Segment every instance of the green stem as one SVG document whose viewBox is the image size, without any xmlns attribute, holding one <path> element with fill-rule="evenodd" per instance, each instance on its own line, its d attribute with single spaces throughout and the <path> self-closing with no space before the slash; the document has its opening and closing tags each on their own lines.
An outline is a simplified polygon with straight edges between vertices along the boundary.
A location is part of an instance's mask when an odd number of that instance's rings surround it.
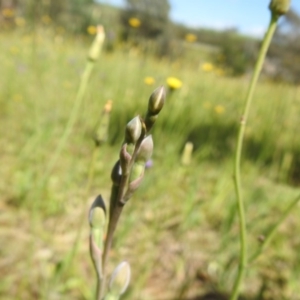
<svg viewBox="0 0 300 300">
<path fill-rule="evenodd" d="M 255 261 L 261 254 L 270 243 L 274 236 L 276 232 L 279 227 L 287 218 L 294 209 L 295 207 L 298 203 L 300 199 L 300 195 L 298 195 L 291 203 L 280 217 L 278 221 L 272 226 L 261 245 L 257 251 L 257 252 L 254 253 L 249 260 L 249 264 L 251 264 L 255 262 Z"/>
<path fill-rule="evenodd" d="M 89 59 L 86 64 L 84 72 L 82 75 L 79 88 L 76 96 L 72 110 L 67 123 L 64 131 L 61 137 L 53 155 L 46 169 L 45 174 L 43 178 L 42 183 L 44 185 L 51 174 L 64 147 L 71 133 L 78 116 L 84 97 L 89 79 L 95 64 L 95 61 Z"/>
<path fill-rule="evenodd" d="M 268 49 L 274 33 L 276 28 L 278 18 L 272 14 L 269 26 L 263 41 L 258 57 L 247 95 L 244 110 L 241 118 L 239 130 L 235 156 L 234 175 L 234 180 L 237 199 L 239 220 L 240 249 L 239 266 L 238 271 L 230 298 L 230 300 L 235 300 L 238 298 L 240 289 L 243 279 L 247 263 L 247 233 L 243 197 L 242 199 L 242 194 L 240 170 L 242 148 L 246 125 L 254 92 L 263 63 Z"/>
<path fill-rule="evenodd" d="M 106 283 L 106 266 L 109 252 L 111 248 L 114 233 L 125 203 L 124 200 L 124 196 L 126 192 L 131 171 L 137 155 L 138 151 L 145 136 L 147 132 L 143 132 L 140 137 L 135 146 L 131 159 L 129 163 L 128 170 L 126 174 L 122 174 L 121 181 L 117 193 L 112 193 L 110 197 L 115 197 L 115 199 L 111 199 L 110 204 L 114 203 L 114 207 L 110 207 L 110 216 L 106 238 L 104 246 L 104 249 L 102 257 L 102 265 L 103 277 L 100 284 L 99 288 L 100 290 L 96 300 L 102 300 L 104 296 Z"/>
</svg>

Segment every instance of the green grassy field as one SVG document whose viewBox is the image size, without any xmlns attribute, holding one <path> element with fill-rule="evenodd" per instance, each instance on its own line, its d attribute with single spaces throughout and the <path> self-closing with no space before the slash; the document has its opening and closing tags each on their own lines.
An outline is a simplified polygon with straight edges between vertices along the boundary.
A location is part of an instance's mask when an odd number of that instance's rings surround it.
<svg viewBox="0 0 300 300">
<path fill-rule="evenodd" d="M 172 61 L 143 56 L 140 49 L 118 48 L 113 52 L 104 52 L 97 63 L 75 125 L 69 138 L 44 186 L 40 188 L 46 170 L 62 135 L 72 109 L 91 40 L 83 38 L 72 38 L 43 29 L 35 32 L 8 32 L 0 34 L 1 47 L 0 58 L 0 155 L 1 159 L 0 180 L 0 299 L 93 299 L 95 280 L 94 271 L 89 257 L 87 212 L 95 196 L 101 193 L 107 202 L 109 198 L 111 169 L 117 159 L 126 123 L 137 114 L 144 114 L 149 96 L 156 87 L 166 84 L 167 77 L 175 76 L 183 82 L 182 88 L 168 93 L 166 103 L 152 133 L 155 145 L 152 168 L 147 170 L 143 184 L 126 206 L 117 230 L 109 266 L 110 270 L 125 258 L 132 267 L 132 277 L 129 290 L 124 299 L 162 300 L 187 299 L 213 291 L 230 293 L 238 262 L 238 224 L 233 179 L 233 159 L 239 120 L 249 82 L 248 78 L 229 78 L 201 70 L 201 65 L 207 58 L 199 54 L 199 64 L 191 63 L 181 60 Z M 262 79 L 256 91 L 247 129 L 242 164 L 242 178 L 249 235 L 249 255 L 253 254 L 260 244 L 258 237 L 263 236 L 299 192 L 300 174 L 300 141 L 297 137 L 300 108 L 300 87 L 268 82 Z M 280 228 L 272 243 L 247 272 L 242 292 L 246 299 L 299 299 L 300 265 L 299 208 L 296 208 Z M 86 190 L 88 174 L 94 148 L 91 136 L 107 100 L 113 100 L 108 142 L 100 147 L 90 190 Z M 185 167 L 181 163 L 182 149 L 187 141 L 193 142 L 195 148 L 191 164 Z M 78 250 L 72 260 L 67 261 L 80 230 Z M 155 84 L 150 86 L 143 83 L 146 76 L 155 78 Z"/>
</svg>

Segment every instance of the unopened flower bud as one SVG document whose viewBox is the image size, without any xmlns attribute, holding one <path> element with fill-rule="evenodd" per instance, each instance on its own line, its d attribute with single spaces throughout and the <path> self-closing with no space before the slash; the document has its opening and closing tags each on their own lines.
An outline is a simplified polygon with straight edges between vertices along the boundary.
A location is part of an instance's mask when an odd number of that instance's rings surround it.
<svg viewBox="0 0 300 300">
<path fill-rule="evenodd" d="M 140 148 L 137 154 L 136 161 L 140 161 L 144 163 L 145 163 L 151 158 L 153 151 L 153 146 L 154 148 L 153 142 L 152 135 L 148 135 L 142 142 Z"/>
<path fill-rule="evenodd" d="M 149 99 L 148 107 L 148 111 L 149 111 L 151 115 L 155 115 L 159 113 L 161 110 L 164 104 L 166 96 L 166 91 L 164 86 L 160 86 L 162 87 L 157 88 L 151 95 Z"/>
<path fill-rule="evenodd" d="M 109 292 L 113 294 L 114 295 L 122 295 L 126 290 L 128 286 L 130 281 L 131 273 L 130 266 L 128 262 L 124 261 L 117 266 L 113 272 L 111 278 L 109 285 Z"/>
<path fill-rule="evenodd" d="M 106 215 L 106 211 L 105 204 L 100 194 L 94 201 L 90 209 L 89 214 L 90 235 L 89 239 L 90 247 L 90 252 L 92 260 L 97 271 L 100 275 L 102 271 L 100 256 L 102 252 L 104 236 L 105 228 Z"/>
<path fill-rule="evenodd" d="M 132 167 L 132 170 L 131 170 L 129 182 L 131 183 L 142 177 L 144 173 L 145 168 L 145 164 L 142 162 L 135 162 Z M 135 188 L 136 189 L 138 186 L 135 187 Z M 139 183 L 140 185 L 140 182 Z"/>
<path fill-rule="evenodd" d="M 100 54 L 105 37 L 105 34 L 103 26 L 99 25 L 97 27 L 97 33 L 91 46 L 89 51 L 88 58 L 92 61 L 96 61 L 98 58 Z"/>
<path fill-rule="evenodd" d="M 269 6 L 271 12 L 277 16 L 279 16 L 283 15 L 287 13 L 290 7 L 290 0 L 272 0 Z"/>
<path fill-rule="evenodd" d="M 193 148 L 193 143 L 189 142 L 188 141 L 185 145 L 182 155 L 181 159 L 181 163 L 186 166 L 190 164 L 191 163 Z"/>
<path fill-rule="evenodd" d="M 125 142 L 130 144 L 135 144 L 138 139 L 140 138 L 142 131 L 142 124 L 139 116 L 138 116 L 133 119 L 126 125 L 125 134 Z"/>
<path fill-rule="evenodd" d="M 111 177 L 113 184 L 117 186 L 120 184 L 121 179 L 122 175 L 122 171 L 119 159 L 115 164 L 112 170 Z"/>
</svg>

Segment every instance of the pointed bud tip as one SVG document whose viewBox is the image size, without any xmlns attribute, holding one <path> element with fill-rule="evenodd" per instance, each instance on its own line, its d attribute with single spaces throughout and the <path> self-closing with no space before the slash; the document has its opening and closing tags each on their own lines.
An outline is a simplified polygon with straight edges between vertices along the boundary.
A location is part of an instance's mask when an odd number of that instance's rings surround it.
<svg viewBox="0 0 300 300">
<path fill-rule="evenodd" d="M 103 226 L 104 226 L 106 217 L 106 209 L 104 201 L 101 195 L 98 195 L 92 204 L 89 213 L 89 223 L 91 227 L 96 228 L 94 227 L 99 228 Z"/>
<path fill-rule="evenodd" d="M 93 61 L 97 61 L 97 59 L 98 59 L 105 39 L 105 34 L 103 26 L 99 25 L 97 27 L 97 32 L 93 42 L 90 48 L 88 56 L 89 60 Z"/>
<path fill-rule="evenodd" d="M 165 102 L 166 94 L 166 90 L 164 86 L 159 86 L 151 95 L 149 101 L 148 107 L 148 111 L 152 114 L 158 114 L 161 110 L 162 109 Z"/>
<path fill-rule="evenodd" d="M 126 143 L 130 143 L 135 144 L 141 135 L 142 131 L 142 124 L 139 116 L 138 116 L 134 118 L 126 125 L 125 134 L 125 139 Z"/>
<path fill-rule="evenodd" d="M 109 290 L 115 294 L 120 295 L 122 295 L 126 290 L 129 284 L 131 276 L 131 271 L 129 263 L 127 261 L 123 261 L 116 267 L 112 274 L 111 279 L 109 285 Z"/>
<path fill-rule="evenodd" d="M 154 145 L 152 135 L 148 135 L 142 142 L 139 150 L 137 156 L 136 160 L 139 161 L 144 161 L 145 163 L 151 158 L 153 151 Z"/>
</svg>

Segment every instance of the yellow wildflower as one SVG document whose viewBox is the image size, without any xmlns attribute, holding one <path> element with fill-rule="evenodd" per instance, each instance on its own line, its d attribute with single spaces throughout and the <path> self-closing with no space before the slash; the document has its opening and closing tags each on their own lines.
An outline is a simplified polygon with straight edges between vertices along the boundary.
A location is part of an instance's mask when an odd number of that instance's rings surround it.
<svg viewBox="0 0 300 300">
<path fill-rule="evenodd" d="M 26 24 L 26 20 L 25 19 L 21 17 L 17 17 L 16 19 L 15 17 L 15 24 L 20 27 L 22 27 Z"/>
<path fill-rule="evenodd" d="M 213 70 L 214 68 L 213 64 L 209 63 L 205 63 L 203 64 L 202 65 L 202 70 L 206 72 L 209 72 Z"/>
<path fill-rule="evenodd" d="M 15 14 L 14 10 L 10 8 L 4 8 L 2 11 L 2 15 L 7 18 L 12 18 Z"/>
<path fill-rule="evenodd" d="M 44 15 L 44 17 L 43 15 L 41 19 L 44 24 L 50 24 L 52 20 L 51 19 L 48 15 Z"/>
<path fill-rule="evenodd" d="M 95 35 L 97 32 L 97 27 L 92 25 L 91 25 L 87 27 L 87 33 L 91 35 Z"/>
<path fill-rule="evenodd" d="M 190 33 L 185 35 L 185 40 L 188 42 L 192 43 L 196 41 L 197 40 L 197 36 L 194 34 Z"/>
<path fill-rule="evenodd" d="M 19 47 L 13 46 L 10 48 L 10 52 L 15 55 L 19 53 L 20 51 L 20 49 L 18 48 Z"/>
<path fill-rule="evenodd" d="M 172 90 L 181 88 L 182 87 L 182 83 L 178 78 L 174 77 L 168 77 L 167 79 L 167 83 L 168 87 Z"/>
<path fill-rule="evenodd" d="M 141 21 L 137 18 L 133 17 L 129 19 L 128 22 L 131 27 L 136 28 L 140 27 L 141 25 Z"/>
<path fill-rule="evenodd" d="M 23 100 L 23 96 L 20 94 L 16 94 L 13 96 L 13 100 L 17 102 L 21 102 Z"/>
<path fill-rule="evenodd" d="M 218 114 L 220 115 L 224 113 L 225 111 L 225 110 L 224 106 L 220 105 L 216 105 L 218 106 L 215 106 L 214 111 Z"/>
<path fill-rule="evenodd" d="M 155 83 L 155 79 L 152 77 L 149 76 L 144 78 L 144 83 L 147 85 L 153 85 Z"/>
<path fill-rule="evenodd" d="M 112 103 L 113 101 L 112 100 L 108 100 L 105 105 L 104 107 L 104 111 L 108 113 L 112 110 Z"/>
</svg>

